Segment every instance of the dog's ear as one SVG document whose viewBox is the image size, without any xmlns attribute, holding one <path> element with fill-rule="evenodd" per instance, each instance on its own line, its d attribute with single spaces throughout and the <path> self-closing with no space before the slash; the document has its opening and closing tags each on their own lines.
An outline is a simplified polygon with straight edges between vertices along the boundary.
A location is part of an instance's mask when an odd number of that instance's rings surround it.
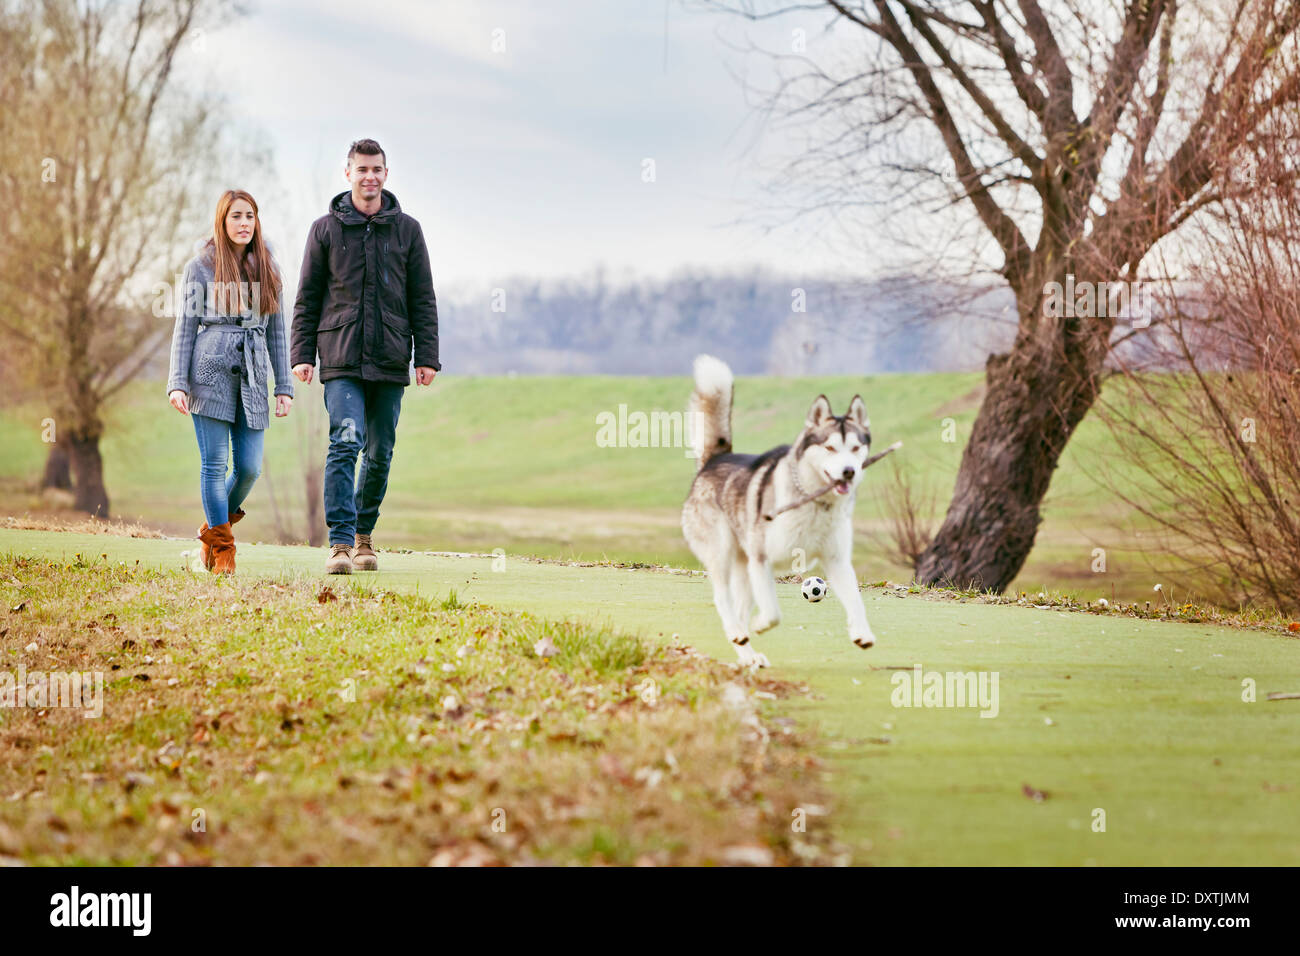
<svg viewBox="0 0 1300 956">
<path fill-rule="evenodd" d="M 850 404 L 846 417 L 848 420 L 857 424 L 865 430 L 869 425 L 869 420 L 866 412 L 865 405 L 860 395 L 855 395 Z"/>
<path fill-rule="evenodd" d="M 805 423 L 807 428 L 816 428 L 834 416 L 828 398 L 824 394 L 818 396 L 809 410 Z"/>
</svg>

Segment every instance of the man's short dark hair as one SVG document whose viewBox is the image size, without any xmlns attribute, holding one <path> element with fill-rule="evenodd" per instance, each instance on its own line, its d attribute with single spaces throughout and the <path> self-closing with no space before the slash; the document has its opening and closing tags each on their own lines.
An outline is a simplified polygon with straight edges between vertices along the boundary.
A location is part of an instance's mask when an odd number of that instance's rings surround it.
<svg viewBox="0 0 1300 956">
<path fill-rule="evenodd" d="M 367 156 L 381 155 L 384 167 L 386 164 L 386 155 L 380 145 L 375 139 L 364 138 L 353 142 L 350 147 L 347 158 L 350 166 L 355 155 L 360 154 Z"/>
</svg>

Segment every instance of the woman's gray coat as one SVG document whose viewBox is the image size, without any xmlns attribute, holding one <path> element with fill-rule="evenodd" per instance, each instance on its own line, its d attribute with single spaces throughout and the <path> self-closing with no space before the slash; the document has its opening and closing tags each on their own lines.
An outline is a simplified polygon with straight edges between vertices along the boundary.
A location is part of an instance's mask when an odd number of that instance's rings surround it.
<svg viewBox="0 0 1300 956">
<path fill-rule="evenodd" d="M 237 403 L 242 402 L 246 422 L 251 429 L 265 429 L 269 426 L 270 414 L 267 393 L 268 370 L 274 373 L 275 395 L 293 396 L 294 390 L 289 371 L 282 288 L 278 310 L 270 316 L 259 315 L 256 305 L 240 317 L 219 314 L 211 290 L 215 283 L 213 247 L 202 241 L 185 268 L 173 334 L 167 392 L 179 389 L 187 393 L 189 412 L 235 423 Z"/>
</svg>

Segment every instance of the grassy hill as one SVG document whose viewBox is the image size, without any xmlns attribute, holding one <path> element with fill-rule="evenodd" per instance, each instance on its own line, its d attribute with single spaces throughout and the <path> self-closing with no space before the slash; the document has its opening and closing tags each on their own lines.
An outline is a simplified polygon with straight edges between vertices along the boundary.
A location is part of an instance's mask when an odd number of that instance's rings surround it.
<svg viewBox="0 0 1300 956">
<path fill-rule="evenodd" d="M 409 388 L 404 404 L 390 485 L 376 537 L 381 546 L 442 550 L 464 550 L 697 566 L 680 536 L 679 510 L 694 469 L 681 447 L 599 447 L 597 415 L 683 410 L 690 386 L 686 377 L 441 377 L 430 389 Z M 738 381 L 734 426 L 739 450 L 761 450 L 793 438 L 813 397 L 823 391 L 841 412 L 856 391 L 864 395 L 878 448 L 900 438 L 906 445 L 893 459 L 910 473 L 917 488 L 933 498 L 935 526 L 943 514 L 980 396 L 980 374 L 901 374 L 810 378 L 743 377 Z M 1064 457 L 1048 496 L 1038 543 L 1015 587 L 1024 590 L 1065 589 L 1086 597 L 1148 598 L 1156 580 L 1185 592 L 1190 582 L 1151 568 L 1150 534 L 1096 482 L 1093 474 L 1113 457 L 1105 425 L 1091 418 L 1082 424 Z M 198 497 L 198 456 L 190 421 L 167 406 L 161 382 L 134 384 L 110 413 L 103 447 L 106 481 L 115 515 L 187 536 L 203 520 Z M 274 421 L 268 436 L 265 474 L 253 492 L 241 530 L 246 540 L 303 540 L 303 468 L 323 465 L 325 428 L 321 387 L 301 385 L 291 418 Z M 44 503 L 30 491 L 45 459 L 40 424 L 48 413 L 31 402 L 0 411 L 0 512 L 40 511 Z M 865 580 L 906 579 L 907 570 L 887 559 L 872 536 L 885 528 L 887 511 L 878 492 L 890 474 L 888 461 L 870 472 L 858 496 L 856 566 Z M 272 518 L 272 490 L 293 534 L 282 536 Z M 1107 572 L 1093 573 L 1093 548 L 1106 549 Z"/>
<path fill-rule="evenodd" d="M 682 841 L 667 860 L 715 860 L 721 841 L 759 840 L 788 855 L 793 807 L 810 816 L 808 835 L 826 827 L 854 863 L 982 865 L 1297 865 L 1300 857 L 1294 797 L 1300 785 L 1300 701 L 1266 697 L 1300 688 L 1300 641 L 1283 629 L 1258 630 L 1009 606 L 868 587 L 863 596 L 879 645 L 865 653 L 849 643 L 838 601 L 807 604 L 792 582 L 778 586 L 784 623 L 756 640 L 773 663 L 766 676 L 806 684 L 807 694 L 772 694 L 750 685 L 774 748 L 759 762 L 722 731 L 724 675 L 646 670 L 655 649 L 687 644 L 723 662 L 732 660 L 702 575 L 471 557 L 382 553 L 380 573 L 324 582 L 317 549 L 263 545 L 240 548 L 240 573 L 227 582 L 187 572 L 183 541 L 0 529 L 0 595 L 11 608 L 0 669 L 111 665 L 102 723 L 66 713 L 0 712 L 0 743 L 24 744 L 23 758 L 0 762 L 0 785 L 29 796 L 0 810 L 23 853 L 45 863 L 81 859 L 258 861 L 415 861 L 434 844 L 486 834 L 489 807 L 531 822 L 524 845 L 550 859 L 630 861 Z M 897 681 L 919 666 L 927 673 L 978 672 L 997 679 L 996 707 L 900 705 Z M 687 713 L 619 709 L 651 675 Z M 819 772 L 801 774 L 775 752 L 785 736 L 811 734 Z M 230 822 L 204 843 L 185 839 L 191 806 Z M 550 668 L 531 658 L 527 647 L 546 630 L 563 652 Z M 449 694 L 466 705 L 460 724 L 433 717 Z M 357 706 L 339 705 L 337 687 L 355 677 Z M 121 779 L 144 769 L 150 779 L 122 797 Z M 547 800 L 575 798 L 588 813 L 562 813 Z M 729 765 L 737 760 L 768 778 L 749 782 Z M 29 763 L 37 758 L 44 774 L 34 793 Z M 631 773 L 661 769 L 659 785 Z"/>
</svg>

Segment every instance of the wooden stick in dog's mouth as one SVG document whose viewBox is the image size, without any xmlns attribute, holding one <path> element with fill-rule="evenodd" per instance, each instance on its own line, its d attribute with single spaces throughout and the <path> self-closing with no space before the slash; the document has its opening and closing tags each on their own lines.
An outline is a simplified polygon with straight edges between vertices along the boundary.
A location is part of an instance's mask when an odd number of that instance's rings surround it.
<svg viewBox="0 0 1300 956">
<path fill-rule="evenodd" d="M 802 506 L 822 496 L 834 488 L 836 483 L 832 482 L 821 489 L 802 498 L 786 504 L 772 512 L 764 515 L 765 520 L 771 521 L 777 516 L 785 512 Z M 863 470 L 879 461 L 902 446 L 902 441 L 896 441 L 885 449 L 865 460 L 862 467 Z"/>
</svg>

